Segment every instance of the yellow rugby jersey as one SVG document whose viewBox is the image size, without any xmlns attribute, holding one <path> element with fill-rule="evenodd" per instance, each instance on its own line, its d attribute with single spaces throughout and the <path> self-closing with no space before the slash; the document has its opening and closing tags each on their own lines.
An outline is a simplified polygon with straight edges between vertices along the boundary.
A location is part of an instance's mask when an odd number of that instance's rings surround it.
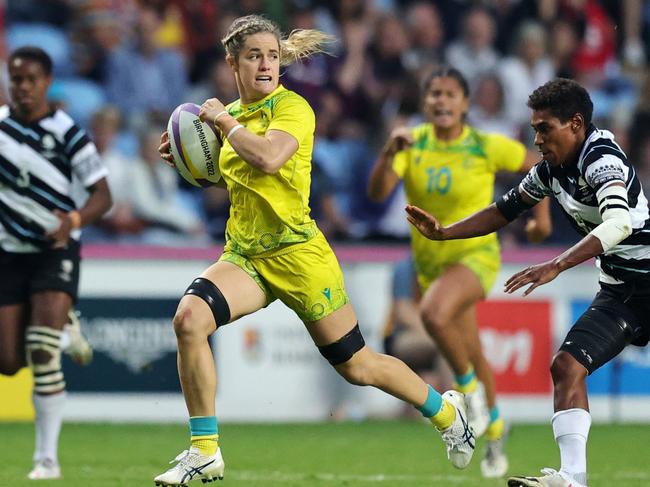
<svg viewBox="0 0 650 487">
<path fill-rule="evenodd" d="M 309 200 L 311 176 L 311 161 L 315 124 L 314 112 L 303 97 L 280 86 L 263 99 L 250 104 L 242 104 L 239 99 L 226 107 L 228 112 L 250 131 L 262 137 L 267 131 L 277 129 L 291 134 L 298 142 L 299 146 L 296 152 L 276 174 L 269 175 L 247 164 L 235 151 L 225 137 L 219 160 L 219 167 L 229 193 L 231 205 L 229 217 L 226 227 L 226 248 L 246 256 L 257 255 L 287 244 L 307 241 L 318 233 L 317 225 L 310 216 Z"/>
<path fill-rule="evenodd" d="M 499 171 L 518 171 L 523 165 L 526 152 L 524 145 L 519 142 L 498 134 L 482 133 L 468 126 L 464 127 L 460 137 L 451 141 L 437 140 L 432 123 L 425 123 L 412 128 L 414 144 L 408 149 L 395 154 L 393 168 L 404 181 L 407 200 L 431 213 L 445 226 L 464 218 L 492 203 L 495 173 Z M 412 228 L 412 245 L 417 269 L 420 274 L 442 263 L 455 262 L 469 250 L 479 247 L 493 245 L 498 256 L 498 243 L 495 233 L 470 239 L 437 242 L 425 238 L 416 229 Z"/>
</svg>

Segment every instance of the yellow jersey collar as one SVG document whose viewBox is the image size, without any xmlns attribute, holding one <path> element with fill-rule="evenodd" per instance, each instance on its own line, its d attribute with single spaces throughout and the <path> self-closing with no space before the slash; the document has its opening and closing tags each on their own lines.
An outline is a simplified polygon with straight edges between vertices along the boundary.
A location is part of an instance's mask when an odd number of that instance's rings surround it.
<svg viewBox="0 0 650 487">
<path fill-rule="evenodd" d="M 241 108 L 247 110 L 253 107 L 264 104 L 268 100 L 272 98 L 278 94 L 287 90 L 280 83 L 277 88 L 262 99 L 246 104 L 240 103 Z"/>
<path fill-rule="evenodd" d="M 455 144 L 459 143 L 464 140 L 469 136 L 471 128 L 466 124 L 464 124 L 460 135 L 454 139 L 448 140 L 442 140 L 437 137 L 434 125 L 431 123 L 431 129 L 433 137 L 436 143 L 445 146 L 451 146 Z"/>
</svg>

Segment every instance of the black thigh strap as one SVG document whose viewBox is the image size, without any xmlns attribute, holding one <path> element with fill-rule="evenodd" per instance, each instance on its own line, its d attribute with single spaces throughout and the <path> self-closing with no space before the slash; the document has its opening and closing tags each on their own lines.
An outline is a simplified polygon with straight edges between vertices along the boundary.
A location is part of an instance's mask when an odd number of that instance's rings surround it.
<svg viewBox="0 0 650 487">
<path fill-rule="evenodd" d="M 217 327 L 228 323 L 231 317 L 229 306 L 223 295 L 214 283 L 207 279 L 199 277 L 194 280 L 183 294 L 188 295 L 194 295 L 202 299 L 208 304 L 211 309 L 215 319 Z"/>
<path fill-rule="evenodd" d="M 366 345 L 357 323 L 353 329 L 337 341 L 328 345 L 318 347 L 320 352 L 328 361 L 332 365 L 337 365 L 348 361 L 358 351 Z"/>
<path fill-rule="evenodd" d="M 569 353 L 586 368 L 590 375 L 600 367 L 614 358 L 633 340 L 634 332 L 632 327 L 622 316 L 614 314 L 612 310 L 590 307 L 576 322 L 567 335 L 560 349 Z"/>
</svg>

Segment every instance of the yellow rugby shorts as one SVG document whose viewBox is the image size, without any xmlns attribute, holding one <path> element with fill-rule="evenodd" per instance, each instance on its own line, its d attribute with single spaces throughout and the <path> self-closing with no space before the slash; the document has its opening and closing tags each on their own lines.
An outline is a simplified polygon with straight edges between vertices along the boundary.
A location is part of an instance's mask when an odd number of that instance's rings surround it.
<svg viewBox="0 0 650 487">
<path fill-rule="evenodd" d="M 244 256 L 226 248 L 219 260 L 229 262 L 238 266 L 256 281 L 267 297 L 267 305 L 276 299 L 280 300 L 297 314 L 302 321 L 311 322 L 324 318 L 349 302 L 341 269 L 336 257 L 322 233 L 318 233 L 315 237 L 306 242 L 288 245 L 256 256 Z"/>
<path fill-rule="evenodd" d="M 494 243 L 490 243 L 466 251 L 455 259 L 450 259 L 428 266 L 430 270 L 426 275 L 419 272 L 417 276 L 420 288 L 424 291 L 452 265 L 461 264 L 470 269 L 479 278 L 486 297 L 494 284 L 496 280 L 500 266 L 500 249 L 498 244 Z"/>
</svg>

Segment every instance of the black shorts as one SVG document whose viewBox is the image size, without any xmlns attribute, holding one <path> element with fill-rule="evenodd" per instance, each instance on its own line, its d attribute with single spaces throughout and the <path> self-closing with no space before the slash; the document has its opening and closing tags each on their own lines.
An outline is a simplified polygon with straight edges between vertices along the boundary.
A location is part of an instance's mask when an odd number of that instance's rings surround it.
<svg viewBox="0 0 650 487">
<path fill-rule="evenodd" d="M 601 288 L 587 310 L 580 316 L 567 335 L 560 349 L 568 352 L 585 367 L 590 374 L 615 357 L 629 344 L 644 346 L 650 341 L 650 282 L 641 281 L 636 283 L 627 283 L 619 285 L 600 284 Z"/>
<path fill-rule="evenodd" d="M 80 244 L 72 239 L 66 248 L 58 249 L 48 249 L 40 252 L 28 253 L 17 253 L 0 251 L 0 306 L 15 304 L 28 303 L 34 293 L 51 290 L 66 292 L 76 302 L 78 291 L 80 259 Z"/>
</svg>

